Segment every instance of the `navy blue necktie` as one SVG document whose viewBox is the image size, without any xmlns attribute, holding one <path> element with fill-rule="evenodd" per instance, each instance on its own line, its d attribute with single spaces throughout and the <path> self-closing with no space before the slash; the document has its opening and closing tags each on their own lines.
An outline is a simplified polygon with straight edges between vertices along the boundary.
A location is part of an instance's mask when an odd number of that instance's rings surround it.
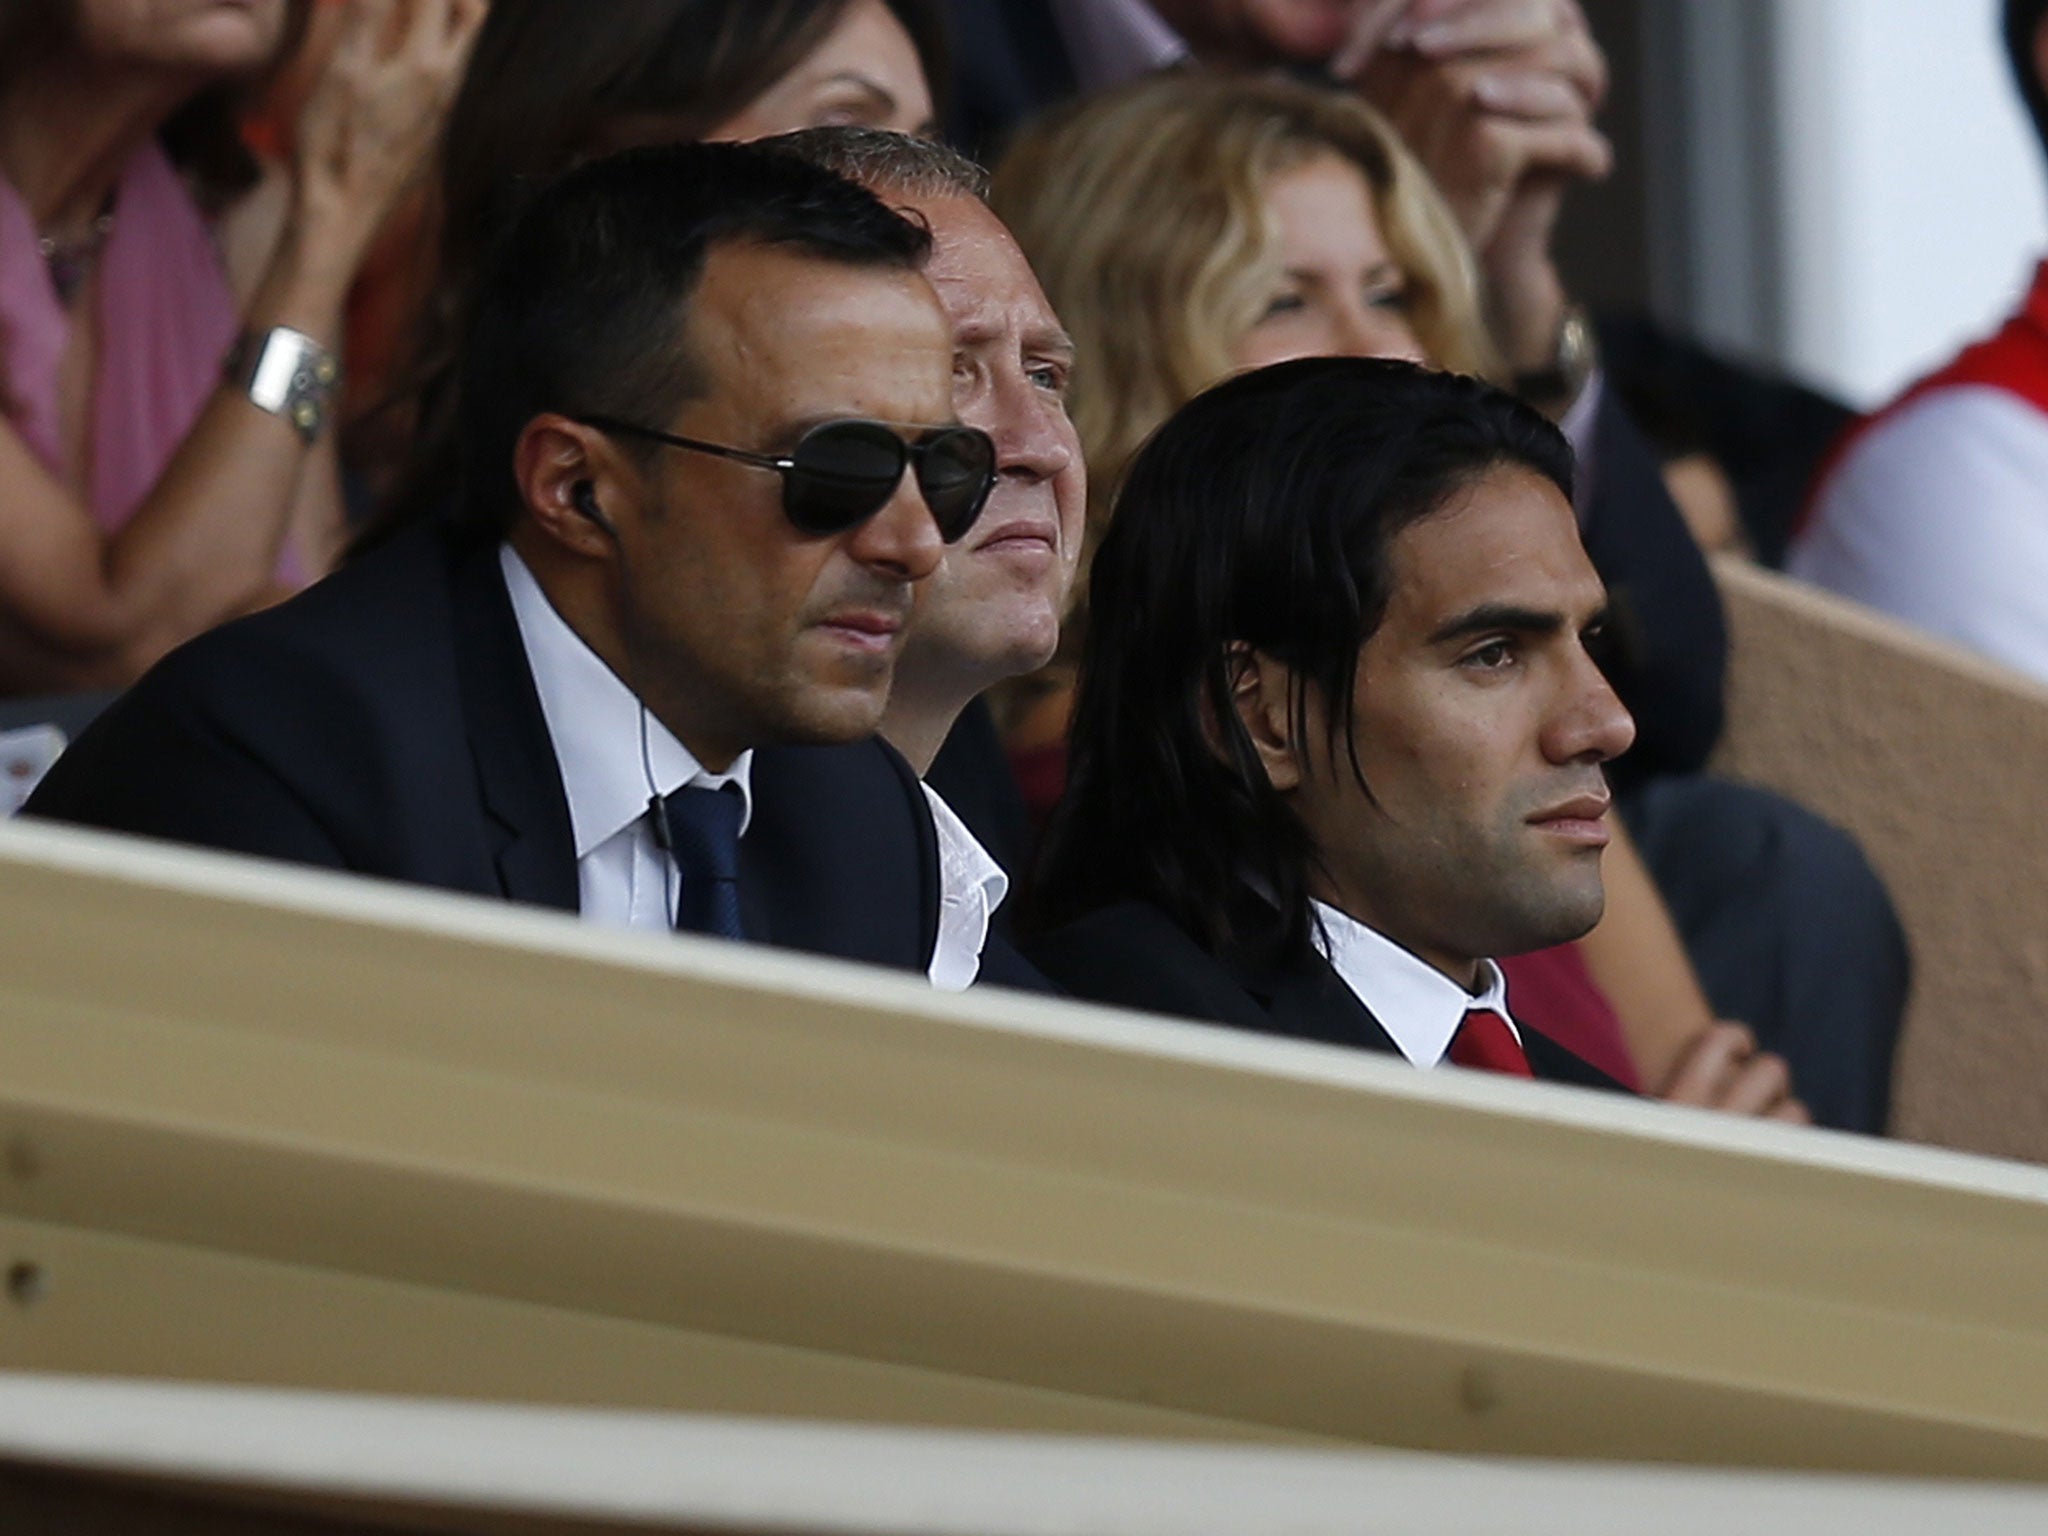
<svg viewBox="0 0 2048 1536">
<path fill-rule="evenodd" d="M 670 849 L 682 878 L 676 929 L 738 940 L 744 938 L 738 892 L 738 859 L 740 827 L 744 811 L 744 800 L 736 783 L 719 787 L 687 786 L 668 795 L 662 802 Z"/>
</svg>

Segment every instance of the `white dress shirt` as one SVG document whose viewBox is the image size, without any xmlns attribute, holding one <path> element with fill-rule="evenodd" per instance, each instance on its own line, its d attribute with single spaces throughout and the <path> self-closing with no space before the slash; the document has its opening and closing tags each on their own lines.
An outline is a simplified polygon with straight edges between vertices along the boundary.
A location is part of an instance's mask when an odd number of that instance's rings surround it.
<svg viewBox="0 0 2048 1536">
<path fill-rule="evenodd" d="M 710 773 L 559 615 L 510 545 L 500 547 L 500 563 L 568 800 L 577 865 L 580 913 L 589 921 L 650 930 L 671 929 L 680 894 L 680 871 L 655 839 L 649 801 L 690 785 L 714 788 L 735 784 L 743 800 L 742 836 L 751 820 L 751 751 L 742 753 L 725 773 Z M 939 932 L 928 973 L 935 985 L 958 990 L 975 980 L 991 914 L 1007 893 L 1008 878 L 943 801 L 926 786 L 937 834 L 941 881 Z"/>
<path fill-rule="evenodd" d="M 933 984 L 944 990 L 964 990 L 976 979 L 992 916 L 1007 894 L 1010 879 L 955 813 L 928 784 L 922 786 L 933 815 L 939 855 L 942 893 L 937 941 L 928 976 Z"/>
<path fill-rule="evenodd" d="M 1480 961 L 1480 990 L 1476 995 L 1395 942 L 1333 907 L 1319 901 L 1313 903 L 1318 921 L 1314 935 L 1317 948 L 1413 1065 L 1428 1068 L 1441 1064 L 1468 1011 L 1484 1009 L 1500 1014 L 1520 1042 L 1520 1032 L 1508 1010 L 1505 977 L 1491 960 Z"/>
<path fill-rule="evenodd" d="M 681 887 L 677 864 L 655 841 L 649 801 L 686 786 L 737 786 L 743 800 L 742 834 L 751 818 L 751 752 L 743 752 L 725 773 L 708 772 L 559 615 L 524 564 L 508 545 L 500 548 L 501 565 L 568 800 L 577 864 L 581 916 L 605 924 L 655 930 L 671 929 Z"/>
</svg>

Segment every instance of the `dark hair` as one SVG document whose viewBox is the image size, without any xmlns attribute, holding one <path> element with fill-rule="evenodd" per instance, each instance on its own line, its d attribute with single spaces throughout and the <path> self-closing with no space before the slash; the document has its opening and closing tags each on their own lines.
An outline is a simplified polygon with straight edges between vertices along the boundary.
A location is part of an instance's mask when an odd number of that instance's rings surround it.
<svg viewBox="0 0 2048 1536">
<path fill-rule="evenodd" d="M 2006 0 L 2003 12 L 2003 34 L 2009 61 L 2024 102 L 2044 150 L 2048 150 L 2048 83 L 2044 83 L 2036 61 L 2035 40 L 2044 18 L 2048 16 L 2048 0 Z"/>
<path fill-rule="evenodd" d="M 502 537 L 520 507 L 512 470 L 515 442 L 532 417 L 550 410 L 665 422 L 704 381 L 687 341 L 687 303 L 713 247 L 742 241 L 783 247 L 848 266 L 915 270 L 928 254 L 930 235 L 851 182 L 759 144 L 674 144 L 630 151 L 573 170 L 537 196 L 501 241 L 485 271 L 457 365 L 461 530 L 476 537 Z"/>
<path fill-rule="evenodd" d="M 312 0 L 287 0 L 286 19 L 276 52 L 256 77 L 225 80 L 201 88 L 162 124 L 157 134 L 169 158 L 190 177 L 201 208 L 215 214 L 255 187 L 262 175 L 261 166 L 241 135 L 240 119 L 259 86 L 297 52 L 309 26 Z M 0 0 L 0 97 L 4 97 L 15 80 L 78 41 L 78 0 Z"/>
<path fill-rule="evenodd" d="M 602 149 L 605 132 L 637 118 L 660 120 L 666 141 L 695 141 L 748 104 L 800 63 L 831 32 L 849 0 L 503 0 L 493 0 L 447 122 L 440 158 L 440 252 L 417 347 L 389 410 L 413 413 L 409 462 L 395 493 L 355 544 L 358 553 L 444 504 L 453 476 L 455 417 L 451 364 L 484 256 L 536 189 Z M 885 0 L 910 35 L 935 93 L 948 78 L 945 30 L 938 0 Z"/>
<path fill-rule="evenodd" d="M 1198 396 L 1163 424 L 1134 459 L 1090 574 L 1093 603 L 1071 736 L 1068 790 L 1052 825 L 1032 898 L 1032 925 L 1045 928 L 1124 899 L 1151 902 L 1214 951 L 1272 962 L 1310 940 L 1309 874 L 1315 855 L 1304 828 L 1268 778 L 1232 702 L 1240 646 L 1277 660 L 1331 703 L 1331 735 L 1350 741 L 1359 650 L 1381 624 L 1392 590 L 1387 552 L 1399 531 L 1439 510 L 1459 488 L 1497 464 L 1524 464 L 1571 495 L 1572 452 L 1557 428 L 1522 402 L 1478 380 L 1384 359 L 1319 358 L 1289 362 L 1234 377 Z M 1306 735 L 1306 692 L 1294 697 L 1296 738 Z"/>
<path fill-rule="evenodd" d="M 611 125 L 641 117 L 663 120 L 666 139 L 697 140 L 750 103 L 805 58 L 835 25 L 849 0 L 568 0 L 496 0 L 481 29 L 464 82 L 451 108 L 440 171 L 444 213 L 443 281 L 462 282 L 527 190 L 604 148 L 600 137 Z M 931 0 L 887 0 L 911 36 L 934 91 L 947 78 L 943 26 Z"/>
</svg>

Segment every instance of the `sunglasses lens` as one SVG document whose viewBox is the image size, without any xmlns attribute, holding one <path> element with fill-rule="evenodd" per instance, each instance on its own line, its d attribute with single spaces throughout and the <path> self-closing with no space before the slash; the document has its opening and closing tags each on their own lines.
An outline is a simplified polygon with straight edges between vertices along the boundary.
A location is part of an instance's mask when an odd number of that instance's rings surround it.
<svg viewBox="0 0 2048 1536">
<path fill-rule="evenodd" d="M 944 539 L 948 544 L 961 538 L 975 523 L 994 483 L 996 454 L 993 441 L 986 433 L 970 428 L 943 429 L 924 439 L 919 449 L 918 485 Z"/>
<path fill-rule="evenodd" d="M 814 535 L 836 534 L 853 527 L 883 507 L 900 481 L 909 456 L 909 448 L 895 432 L 878 422 L 842 421 L 824 424 L 804 437 L 792 452 L 793 466 L 786 476 L 784 503 L 788 519 L 803 532 Z"/>
</svg>

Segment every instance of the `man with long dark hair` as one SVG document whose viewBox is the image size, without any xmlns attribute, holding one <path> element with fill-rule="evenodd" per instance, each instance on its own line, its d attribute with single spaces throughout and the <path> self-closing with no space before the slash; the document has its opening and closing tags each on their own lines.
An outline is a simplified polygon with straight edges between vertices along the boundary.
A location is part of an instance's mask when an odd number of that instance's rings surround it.
<svg viewBox="0 0 2048 1536">
<path fill-rule="evenodd" d="M 1598 1070 L 1515 1023 L 1493 958 L 1575 940 L 1599 919 L 1610 797 L 1602 766 L 1629 747 L 1635 729 L 1598 664 L 1607 596 L 1581 545 L 1571 506 L 1572 454 L 1556 427 L 1525 405 L 1477 381 L 1383 360 L 1315 359 L 1243 374 L 1200 396 L 1165 425 L 1135 461 L 1092 572 L 1093 618 L 1074 725 L 1070 784 L 1038 892 L 1035 958 L 1056 980 L 1087 997 L 1273 1032 L 1396 1052 L 1425 1068 L 1445 1061 L 1593 1084 Z"/>
</svg>

